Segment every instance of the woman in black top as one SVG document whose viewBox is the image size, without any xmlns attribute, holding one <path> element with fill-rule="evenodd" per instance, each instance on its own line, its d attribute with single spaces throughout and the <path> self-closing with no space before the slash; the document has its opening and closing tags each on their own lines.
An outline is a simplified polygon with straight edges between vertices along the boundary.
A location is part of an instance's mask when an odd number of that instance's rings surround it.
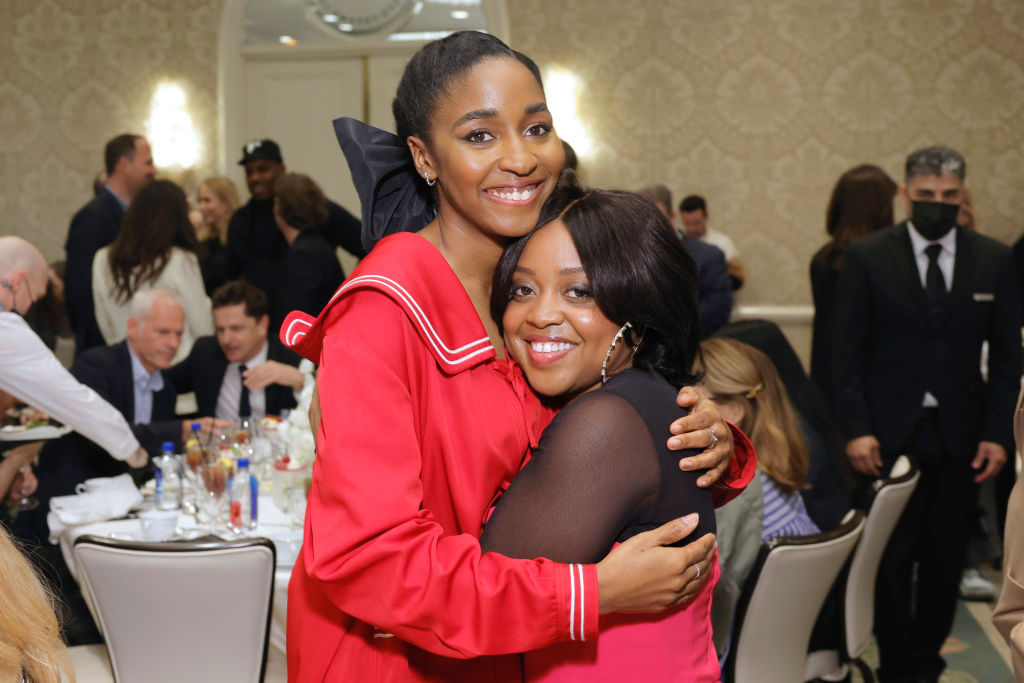
<svg viewBox="0 0 1024 683">
<path fill-rule="evenodd" d="M 834 400 L 831 389 L 832 381 L 831 342 L 835 291 L 846 248 L 853 240 L 893 224 L 893 201 L 898 186 L 882 169 L 874 165 L 865 164 L 850 169 L 841 175 L 832 192 L 826 215 L 826 229 L 831 238 L 811 259 L 810 273 L 815 313 L 812 336 L 811 377 L 829 401 Z"/>
<path fill-rule="evenodd" d="M 520 363 L 533 390 L 564 406 L 544 433 L 533 457 L 502 497 L 480 540 L 484 550 L 522 558 L 547 557 L 564 562 L 589 562 L 601 559 L 614 544 L 672 519 L 697 511 L 699 528 L 686 541 L 716 530 L 711 492 L 697 487 L 698 472 L 682 472 L 662 439 L 665 426 L 683 414 L 672 399 L 681 386 L 695 381 L 691 371 L 699 342 L 695 265 L 668 222 L 650 201 L 632 193 L 583 189 L 569 185 L 558 188 L 540 216 L 539 228 L 508 246 L 496 271 L 491 313 L 502 323 L 508 353 Z M 617 679 L 626 674 L 646 680 L 666 680 L 684 670 L 682 681 L 718 680 L 718 666 L 710 638 L 708 610 L 715 574 L 693 602 L 669 618 L 651 615 L 622 620 L 603 618 L 600 643 L 559 646 L 524 655 L 527 680 L 583 680 L 593 676 Z"/>
</svg>

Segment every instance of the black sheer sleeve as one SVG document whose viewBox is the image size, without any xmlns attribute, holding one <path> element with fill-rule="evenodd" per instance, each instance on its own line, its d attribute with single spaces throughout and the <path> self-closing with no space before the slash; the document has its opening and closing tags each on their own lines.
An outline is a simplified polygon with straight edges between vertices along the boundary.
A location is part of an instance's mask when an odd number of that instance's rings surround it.
<svg viewBox="0 0 1024 683">
<path fill-rule="evenodd" d="M 605 556 L 619 536 L 632 520 L 651 511 L 657 499 L 660 475 L 658 454 L 645 421 L 627 400 L 605 391 L 596 391 L 579 397 L 563 410 L 545 431 L 533 458 L 517 476 L 501 499 L 481 538 L 482 549 L 517 558 L 545 557 L 560 562 L 595 562 Z"/>
</svg>

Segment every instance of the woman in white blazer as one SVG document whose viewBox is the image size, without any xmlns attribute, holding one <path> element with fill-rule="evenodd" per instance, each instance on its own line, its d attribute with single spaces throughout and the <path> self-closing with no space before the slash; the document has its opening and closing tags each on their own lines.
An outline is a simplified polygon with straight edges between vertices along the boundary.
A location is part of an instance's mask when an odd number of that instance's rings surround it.
<svg viewBox="0 0 1024 683">
<path fill-rule="evenodd" d="M 185 308 L 186 326 L 175 363 L 187 356 L 196 338 L 214 333 L 210 300 L 205 291 L 197 254 L 198 244 L 194 229 L 189 219 L 186 195 L 179 186 L 169 180 L 154 180 L 143 188 L 135 198 L 124 216 L 119 234 L 113 243 L 99 250 L 94 257 L 92 269 L 92 286 L 96 319 L 106 342 L 112 344 L 125 339 L 131 299 L 135 291 L 153 288 L 165 289 L 177 293 Z"/>
</svg>

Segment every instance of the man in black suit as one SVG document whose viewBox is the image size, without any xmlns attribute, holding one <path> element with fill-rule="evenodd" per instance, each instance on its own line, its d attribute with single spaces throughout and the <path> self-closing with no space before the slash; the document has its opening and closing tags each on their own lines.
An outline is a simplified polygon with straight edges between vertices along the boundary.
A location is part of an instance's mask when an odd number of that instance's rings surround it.
<svg viewBox="0 0 1024 683">
<path fill-rule="evenodd" d="M 251 194 L 250 200 L 236 211 L 229 224 L 225 267 L 229 278 L 241 278 L 258 287 L 266 294 L 272 311 L 278 307 L 278 295 L 281 290 L 280 263 L 289 246 L 278 229 L 273 213 L 273 198 L 277 179 L 287 171 L 279 147 L 272 139 L 258 139 L 249 142 L 243 148 L 239 164 L 245 167 L 246 182 Z M 328 219 L 321 227 L 322 234 L 333 247 L 340 247 L 357 257 L 365 256 L 361 241 L 361 222 L 338 204 L 328 200 Z"/>
<path fill-rule="evenodd" d="M 960 578 L 977 497 L 977 484 L 996 475 L 1012 450 L 1011 424 L 1021 373 L 1020 310 L 1010 249 L 995 240 L 955 225 L 964 190 L 965 162 L 956 151 L 939 146 L 917 150 L 906 159 L 905 184 L 898 188 L 910 218 L 903 223 L 853 242 L 847 251 L 837 290 L 834 336 L 838 350 L 834 372 L 837 417 L 853 467 L 865 475 L 880 476 L 902 452 L 912 456 L 922 471 L 921 478 L 884 554 L 877 584 L 875 629 L 881 656 L 880 681 L 936 681 L 945 665 L 938 653 L 952 626 Z M 987 384 L 980 371 L 982 343 L 989 342 Z M 915 562 L 917 566 L 916 594 L 911 590 Z"/>
<path fill-rule="evenodd" d="M 222 420 L 237 420 L 241 417 L 262 417 L 269 414 L 273 415 L 296 406 L 294 392 L 302 389 L 305 377 L 295 366 L 299 358 L 280 344 L 276 337 L 268 338 L 267 300 L 262 291 L 245 281 L 237 280 L 224 284 L 213 293 L 212 304 L 216 335 L 197 339 L 188 357 L 165 373 L 168 379 L 181 394 L 194 390 L 200 414 L 213 415 Z"/>
<path fill-rule="evenodd" d="M 119 232 L 121 220 L 128 205 L 141 188 L 155 177 L 155 168 L 150 147 L 146 139 L 138 135 L 122 134 L 112 139 L 106 144 L 104 153 L 107 182 L 94 198 L 79 210 L 72 218 L 65 245 L 66 259 L 65 288 L 67 309 L 71 326 L 75 334 L 77 355 L 92 347 L 106 344 L 95 320 L 92 292 L 92 262 L 96 252 L 113 241 Z"/>
<path fill-rule="evenodd" d="M 733 286 L 728 270 L 728 265 L 723 251 L 717 247 L 695 238 L 688 237 L 685 232 L 677 229 L 681 240 L 695 262 L 698 278 L 698 296 L 701 338 L 705 340 L 729 322 L 733 306 Z M 639 194 L 651 200 L 674 226 L 675 215 L 672 209 L 671 191 L 664 185 L 654 185 L 640 190 Z"/>
</svg>

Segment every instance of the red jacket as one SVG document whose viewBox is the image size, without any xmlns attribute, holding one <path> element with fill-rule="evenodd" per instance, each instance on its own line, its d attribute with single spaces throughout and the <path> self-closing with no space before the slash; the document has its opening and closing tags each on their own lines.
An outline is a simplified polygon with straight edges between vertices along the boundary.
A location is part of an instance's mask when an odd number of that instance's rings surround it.
<svg viewBox="0 0 1024 683">
<path fill-rule="evenodd" d="M 404 232 L 382 240 L 338 291 L 316 321 L 303 314 L 292 313 L 281 330 L 282 341 L 321 364 L 318 377 L 322 416 L 302 550 L 289 586 L 288 657 L 290 681 L 521 681 L 519 656 L 490 656 L 536 649 L 559 641 L 597 637 L 598 609 L 596 570 L 593 565 L 565 565 L 546 560 L 515 560 L 493 553 L 482 555 L 477 539 L 486 513 L 497 492 L 521 467 L 524 457 L 552 416 L 527 387 L 518 366 L 497 356 L 464 288 L 440 253 L 421 236 Z M 734 471 L 753 470 L 753 458 L 745 458 Z"/>
</svg>

